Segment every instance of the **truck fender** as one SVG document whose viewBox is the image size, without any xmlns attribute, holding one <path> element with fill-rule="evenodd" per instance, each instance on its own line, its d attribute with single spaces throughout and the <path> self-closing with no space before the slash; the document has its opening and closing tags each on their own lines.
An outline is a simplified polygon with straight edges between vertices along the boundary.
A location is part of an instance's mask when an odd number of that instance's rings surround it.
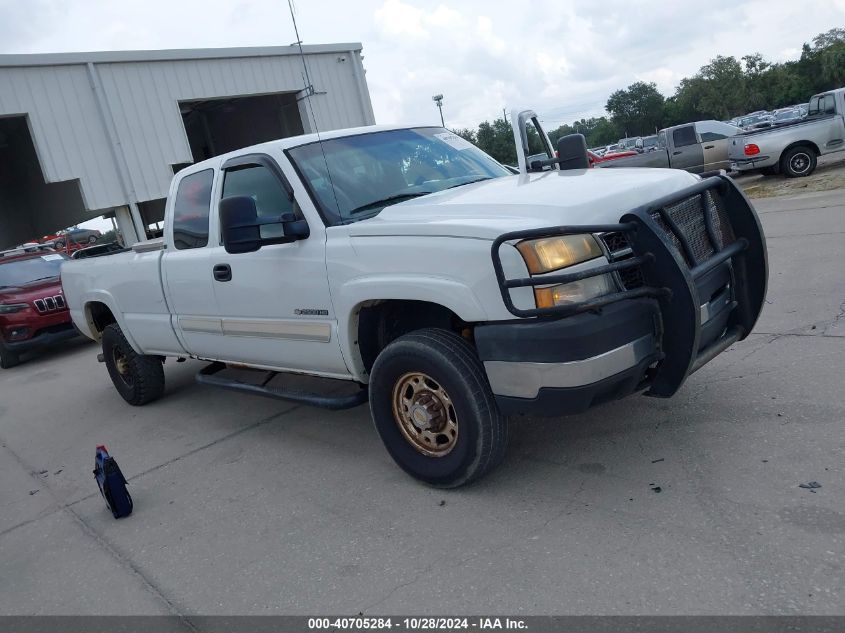
<svg viewBox="0 0 845 633">
<path fill-rule="evenodd" d="M 144 354 L 133 338 L 129 328 L 126 325 L 123 313 L 119 308 L 115 299 L 111 294 L 103 290 L 96 290 L 85 293 L 82 298 L 82 313 L 78 314 L 72 310 L 72 316 L 74 321 L 79 329 L 90 338 L 96 341 L 100 338 L 91 320 L 91 312 L 90 308 L 93 303 L 102 303 L 110 310 L 127 341 L 136 353 Z"/>
<path fill-rule="evenodd" d="M 488 320 L 488 315 L 471 287 L 453 279 L 435 276 L 407 275 L 380 275 L 351 279 L 333 292 L 333 300 L 339 324 L 338 331 L 342 353 L 353 376 L 363 382 L 367 381 L 357 344 L 358 328 L 358 313 L 361 307 L 378 301 L 395 300 L 421 301 L 439 305 L 450 310 L 464 321 L 472 323 Z"/>
</svg>

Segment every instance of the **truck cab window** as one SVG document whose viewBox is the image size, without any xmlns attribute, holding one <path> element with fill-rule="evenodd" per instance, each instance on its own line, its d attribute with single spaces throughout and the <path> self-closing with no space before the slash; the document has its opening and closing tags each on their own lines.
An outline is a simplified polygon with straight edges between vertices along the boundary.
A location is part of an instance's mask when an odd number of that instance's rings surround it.
<svg viewBox="0 0 845 633">
<path fill-rule="evenodd" d="M 256 164 L 236 167 L 226 170 L 224 180 L 222 197 L 241 196 L 249 196 L 255 201 L 258 217 L 277 217 L 284 213 L 294 211 L 293 202 L 278 177 L 265 166 Z"/>
<path fill-rule="evenodd" d="M 204 247 L 208 244 L 209 224 L 209 217 L 212 186 L 214 173 L 212 169 L 207 169 L 184 177 L 180 182 L 177 189 L 173 210 L 173 243 L 178 250 Z"/>
<path fill-rule="evenodd" d="M 836 114 L 834 95 L 832 94 L 827 94 L 824 98 L 824 102 L 823 106 L 825 114 Z"/>
<path fill-rule="evenodd" d="M 657 136 L 657 147 L 660 149 L 667 149 L 667 139 L 665 131 L 660 131 Z"/>
<path fill-rule="evenodd" d="M 676 148 L 693 145 L 698 142 L 696 135 L 695 129 L 693 125 L 689 125 L 673 130 L 673 142 Z"/>
</svg>

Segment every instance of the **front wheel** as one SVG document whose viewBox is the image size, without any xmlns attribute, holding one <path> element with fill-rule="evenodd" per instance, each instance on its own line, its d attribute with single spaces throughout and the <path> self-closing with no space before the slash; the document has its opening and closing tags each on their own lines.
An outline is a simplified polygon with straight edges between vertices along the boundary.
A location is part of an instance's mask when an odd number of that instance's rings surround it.
<svg viewBox="0 0 845 633">
<path fill-rule="evenodd" d="M 130 345 L 117 324 L 110 324 L 104 330 L 102 336 L 103 355 L 109 374 L 116 389 L 126 402 L 134 406 L 140 406 L 159 398 L 164 392 L 164 374 L 161 360 L 156 357 L 137 354 Z"/>
<path fill-rule="evenodd" d="M 809 176 L 815 170 L 817 163 L 816 153 L 812 148 L 804 146 L 799 146 L 791 149 L 782 156 L 781 163 L 781 169 L 785 176 L 792 178 Z"/>
<path fill-rule="evenodd" d="M 437 487 L 454 488 L 471 482 L 483 476 L 502 460 L 507 444 L 507 420 L 498 410 L 481 363 L 471 346 L 462 338 L 448 331 L 437 329 L 422 329 L 396 339 L 380 353 L 373 366 L 369 388 L 371 412 L 377 430 L 389 453 L 399 466 L 413 477 Z"/>
</svg>

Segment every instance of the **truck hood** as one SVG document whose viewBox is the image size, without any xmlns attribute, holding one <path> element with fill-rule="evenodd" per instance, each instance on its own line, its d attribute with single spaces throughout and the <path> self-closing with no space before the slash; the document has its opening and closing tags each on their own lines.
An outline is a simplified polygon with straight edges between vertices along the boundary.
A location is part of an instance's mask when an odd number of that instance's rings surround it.
<svg viewBox="0 0 845 633">
<path fill-rule="evenodd" d="M 505 232 L 550 226 L 615 223 L 628 211 L 693 184 L 698 178 L 682 170 L 620 168 L 610 170 L 596 169 L 557 171 L 517 175 L 462 186 L 389 206 L 375 217 L 345 226 L 350 236 L 421 235 L 476 238 L 492 240 Z"/>
</svg>

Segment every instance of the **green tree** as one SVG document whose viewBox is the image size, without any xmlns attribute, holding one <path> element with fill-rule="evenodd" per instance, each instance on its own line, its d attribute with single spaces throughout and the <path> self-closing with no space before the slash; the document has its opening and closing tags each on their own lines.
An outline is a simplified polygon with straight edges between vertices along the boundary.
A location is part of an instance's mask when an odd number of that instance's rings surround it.
<svg viewBox="0 0 845 633">
<path fill-rule="evenodd" d="M 611 94 L 607 101 L 605 108 L 610 114 L 613 122 L 618 129 L 628 136 L 645 135 L 651 134 L 663 124 L 664 97 L 658 91 L 655 83 L 636 82 L 630 85 L 627 89 L 619 90 Z"/>
</svg>

